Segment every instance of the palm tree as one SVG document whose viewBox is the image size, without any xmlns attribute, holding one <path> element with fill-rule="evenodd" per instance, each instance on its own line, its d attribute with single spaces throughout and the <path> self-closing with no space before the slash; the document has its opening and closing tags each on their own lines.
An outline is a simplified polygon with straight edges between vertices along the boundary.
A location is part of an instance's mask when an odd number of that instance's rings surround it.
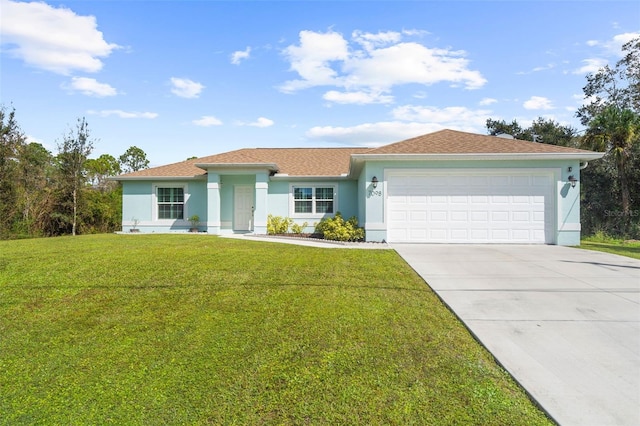
<svg viewBox="0 0 640 426">
<path fill-rule="evenodd" d="M 614 157 L 621 193 L 621 202 L 622 212 L 626 221 L 630 219 L 630 199 L 628 162 L 634 145 L 640 142 L 640 115 L 629 109 L 622 109 L 614 105 L 610 105 L 605 108 L 590 121 L 584 141 L 585 147 L 594 150 L 605 151 Z"/>
</svg>

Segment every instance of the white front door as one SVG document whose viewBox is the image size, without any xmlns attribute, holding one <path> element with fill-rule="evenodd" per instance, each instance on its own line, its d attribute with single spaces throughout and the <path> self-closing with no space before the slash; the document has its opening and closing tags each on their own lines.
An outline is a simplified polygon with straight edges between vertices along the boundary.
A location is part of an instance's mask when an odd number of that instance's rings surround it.
<svg viewBox="0 0 640 426">
<path fill-rule="evenodd" d="M 234 220 L 233 229 L 239 231 L 249 231 L 252 229 L 253 215 L 253 186 L 247 185 L 238 185 L 234 187 Z"/>
</svg>

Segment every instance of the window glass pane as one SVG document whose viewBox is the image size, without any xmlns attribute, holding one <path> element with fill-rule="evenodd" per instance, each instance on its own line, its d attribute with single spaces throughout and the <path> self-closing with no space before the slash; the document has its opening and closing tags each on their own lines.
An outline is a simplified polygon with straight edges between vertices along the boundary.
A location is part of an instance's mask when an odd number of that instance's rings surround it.
<svg viewBox="0 0 640 426">
<path fill-rule="evenodd" d="M 333 188 L 316 188 L 316 199 L 328 200 L 332 200 L 333 198 Z"/>
<path fill-rule="evenodd" d="M 172 207 L 171 215 L 172 215 L 171 219 L 183 219 L 183 204 L 174 204 L 170 207 Z"/>
<path fill-rule="evenodd" d="M 295 201 L 295 213 L 312 213 L 312 201 Z"/>
<path fill-rule="evenodd" d="M 183 203 L 184 201 L 184 199 L 183 188 L 172 188 L 173 192 L 172 202 L 176 202 Z"/>
<path fill-rule="evenodd" d="M 316 204 L 316 212 L 319 213 L 333 213 L 333 201 L 317 201 Z"/>
<path fill-rule="evenodd" d="M 170 200 L 170 195 L 169 188 L 158 188 L 158 201 L 161 202 L 169 202 Z"/>
<path fill-rule="evenodd" d="M 311 200 L 312 198 L 312 188 L 294 188 L 294 199 L 299 200 Z"/>
<path fill-rule="evenodd" d="M 170 219 L 170 205 L 165 204 L 161 204 L 159 205 L 158 206 L 158 218 L 161 219 Z"/>
</svg>

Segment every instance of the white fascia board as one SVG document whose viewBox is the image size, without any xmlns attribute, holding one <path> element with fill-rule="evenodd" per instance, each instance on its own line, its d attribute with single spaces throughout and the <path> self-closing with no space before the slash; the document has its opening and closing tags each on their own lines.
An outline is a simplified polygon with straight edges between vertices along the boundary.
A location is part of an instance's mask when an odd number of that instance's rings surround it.
<svg viewBox="0 0 640 426">
<path fill-rule="evenodd" d="M 603 157 L 605 153 L 597 152 L 585 152 L 583 153 L 476 153 L 454 154 L 352 154 L 352 160 L 359 161 L 386 161 L 390 160 L 411 161 L 424 161 L 471 160 L 577 160 L 586 161 L 598 159 Z"/>
<path fill-rule="evenodd" d="M 196 163 L 195 166 L 201 168 L 205 170 L 212 170 L 221 169 L 225 170 L 232 169 L 253 169 L 251 170 L 259 169 L 272 171 L 276 171 L 279 169 L 276 163 L 209 163 Z"/>
<path fill-rule="evenodd" d="M 157 181 L 181 181 L 190 180 L 188 181 L 197 180 L 206 180 L 206 176 L 204 173 L 203 175 L 187 176 L 142 176 L 122 177 L 116 176 L 107 178 L 107 180 L 116 181 L 146 181 L 150 180 Z"/>
<path fill-rule="evenodd" d="M 350 178 L 346 175 L 330 176 L 308 176 L 296 175 L 280 174 L 276 174 L 270 177 L 271 180 L 303 181 L 326 181 L 347 180 Z"/>
</svg>

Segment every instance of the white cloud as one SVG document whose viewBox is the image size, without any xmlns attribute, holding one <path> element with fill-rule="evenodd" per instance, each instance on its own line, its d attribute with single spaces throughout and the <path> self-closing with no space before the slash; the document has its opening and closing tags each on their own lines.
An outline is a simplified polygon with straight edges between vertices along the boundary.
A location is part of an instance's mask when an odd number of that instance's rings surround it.
<svg viewBox="0 0 640 426">
<path fill-rule="evenodd" d="M 101 116 L 102 117 L 106 117 L 115 116 L 121 118 L 127 119 L 134 118 L 155 119 L 158 115 L 157 113 L 147 112 L 129 112 L 121 110 L 105 110 L 99 111 L 89 110 L 88 114 Z"/>
<path fill-rule="evenodd" d="M 581 74 L 596 73 L 608 63 L 607 59 L 597 58 L 592 58 L 590 59 L 586 59 L 582 61 L 583 66 L 573 71 L 573 74 Z"/>
<path fill-rule="evenodd" d="M 485 129 L 486 119 L 490 117 L 492 111 L 484 110 L 473 110 L 463 107 L 454 107 L 442 108 L 406 105 L 395 108 L 391 113 L 394 120 L 370 123 L 365 123 L 347 127 L 317 126 L 307 130 L 306 135 L 309 139 L 320 140 L 327 142 L 365 146 L 376 146 L 409 138 L 447 128 L 478 133 L 482 133 Z"/>
<path fill-rule="evenodd" d="M 241 126 L 247 126 L 263 128 L 269 127 L 273 125 L 274 125 L 274 121 L 264 117 L 259 117 L 256 121 L 252 122 L 244 122 L 240 121 L 236 122 L 236 125 Z"/>
<path fill-rule="evenodd" d="M 583 74 L 596 73 L 608 64 L 608 60 L 603 57 L 611 57 L 618 58 L 623 56 L 622 46 L 626 43 L 636 38 L 640 37 L 640 32 L 628 32 L 613 36 L 610 40 L 601 41 L 597 40 L 589 40 L 585 43 L 588 47 L 600 48 L 599 57 L 595 57 L 585 59 L 582 61 L 583 65 L 579 68 L 571 72 L 574 74 Z"/>
<path fill-rule="evenodd" d="M 343 69 L 346 74 L 344 79 L 346 87 L 355 86 L 365 86 L 386 89 L 396 85 L 416 83 L 426 85 L 430 85 L 441 82 L 448 82 L 454 84 L 464 84 L 467 89 L 479 88 L 487 82 L 478 72 L 467 69 L 468 61 L 463 58 L 464 53 L 441 49 L 431 49 L 417 43 L 410 42 L 397 44 L 387 47 L 374 50 L 368 56 L 360 57 L 353 57 L 345 63 Z"/>
<path fill-rule="evenodd" d="M 415 42 L 402 42 L 402 37 L 408 33 L 389 32 L 369 33 L 354 30 L 352 37 L 352 45 L 340 34 L 332 31 L 321 33 L 310 31 L 301 31 L 299 45 L 289 45 L 284 51 L 284 55 L 291 65 L 291 70 L 297 72 L 300 78 L 286 82 L 279 88 L 284 92 L 290 92 L 316 86 L 332 86 L 346 89 L 350 92 L 365 91 L 374 93 L 388 91 L 394 86 L 405 84 L 418 84 L 429 85 L 442 82 L 471 89 L 479 88 L 485 84 L 486 80 L 479 72 L 468 68 L 469 64 L 464 51 L 455 51 L 448 49 L 430 48 Z"/>
<path fill-rule="evenodd" d="M 250 126 L 263 128 L 272 126 L 275 122 L 265 117 L 259 117 L 257 121 L 247 124 Z"/>
<path fill-rule="evenodd" d="M 244 51 L 236 51 L 232 53 L 231 58 L 231 63 L 236 65 L 240 64 L 241 61 L 250 57 L 251 47 L 247 47 Z"/>
<path fill-rule="evenodd" d="M 493 98 L 483 98 L 479 103 L 480 106 L 485 106 L 493 104 L 498 102 L 498 100 Z"/>
<path fill-rule="evenodd" d="M 98 82 L 96 79 L 83 77 L 73 77 L 70 83 L 63 85 L 63 88 L 74 91 L 78 91 L 87 96 L 102 97 L 114 96 L 118 94 L 117 90 L 108 84 Z"/>
<path fill-rule="evenodd" d="M 537 96 L 533 96 L 522 104 L 524 108 L 530 110 L 545 110 L 554 109 L 552 102 L 548 98 L 544 97 Z"/>
<path fill-rule="evenodd" d="M 198 126 L 207 127 L 214 126 L 218 126 L 223 124 L 223 122 L 217 118 L 213 116 L 204 116 L 199 119 L 195 120 L 192 121 L 192 123 Z"/>
<path fill-rule="evenodd" d="M 68 76 L 72 71 L 97 72 L 104 66 L 101 59 L 108 56 L 120 46 L 105 41 L 102 33 L 97 28 L 96 18 L 92 16 L 81 16 L 64 7 L 56 8 L 42 2 L 16 2 L 8 0 L 0 0 L 0 9 L 2 9 L 2 24 L 0 28 L 2 43 L 8 52 L 32 66 Z"/>
<path fill-rule="evenodd" d="M 524 71 L 518 72 L 515 74 L 519 75 L 523 75 L 530 74 L 537 72 L 548 70 L 555 68 L 556 64 L 550 63 L 548 65 L 535 67 L 529 71 Z"/>
<path fill-rule="evenodd" d="M 587 45 L 591 47 L 602 47 L 608 53 L 615 56 L 619 57 L 623 55 L 622 48 L 624 44 L 640 36 L 640 32 L 626 32 L 628 33 L 616 34 L 612 39 L 604 41 L 592 40 L 587 41 Z"/>
<path fill-rule="evenodd" d="M 177 96 L 184 98 L 197 98 L 205 87 L 202 83 L 195 82 L 189 79 L 172 77 L 170 80 L 172 87 L 171 92 Z"/>
<path fill-rule="evenodd" d="M 376 48 L 397 43 L 403 38 L 401 33 L 391 31 L 383 32 L 379 32 L 375 34 L 363 32 L 358 30 L 352 32 L 352 40 L 359 44 L 368 51 L 372 51 Z"/>
<path fill-rule="evenodd" d="M 341 35 L 335 32 L 319 33 L 311 31 L 303 31 L 299 33 L 300 45 L 289 45 L 283 52 L 290 64 L 290 69 L 298 73 L 301 79 L 286 82 L 281 87 L 282 91 L 288 93 L 297 90 L 320 85 L 333 85 L 338 73 L 329 66 L 332 61 L 345 61 L 348 57 L 348 43 Z"/>
<path fill-rule="evenodd" d="M 384 95 L 380 93 L 372 93 L 363 91 L 349 92 L 330 91 L 323 94 L 323 99 L 331 102 L 343 104 L 358 104 L 362 105 L 367 104 L 387 104 L 392 103 L 394 99 L 393 96 Z"/>
<path fill-rule="evenodd" d="M 485 126 L 487 118 L 489 118 L 492 111 L 488 110 L 474 110 L 464 107 L 457 106 L 440 108 L 429 106 L 420 106 L 406 105 L 395 108 L 392 112 L 392 116 L 396 119 L 407 121 L 413 121 L 438 124 L 440 127 L 475 132 L 481 131 Z"/>
<path fill-rule="evenodd" d="M 424 123 L 393 121 L 385 121 L 387 122 L 366 123 L 349 127 L 317 126 L 310 129 L 306 132 L 306 136 L 310 139 L 334 143 L 373 147 L 379 146 L 419 135 L 441 130 L 443 127 L 434 123 Z"/>
</svg>

